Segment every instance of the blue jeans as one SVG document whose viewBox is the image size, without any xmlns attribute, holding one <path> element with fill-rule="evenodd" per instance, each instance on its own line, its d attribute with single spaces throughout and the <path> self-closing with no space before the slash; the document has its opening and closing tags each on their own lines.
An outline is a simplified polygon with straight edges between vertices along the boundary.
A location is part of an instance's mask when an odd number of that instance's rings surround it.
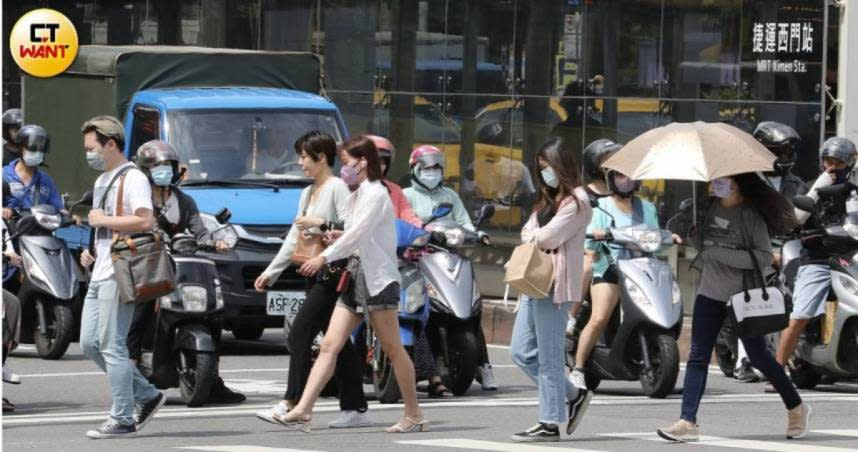
<svg viewBox="0 0 858 452">
<path fill-rule="evenodd" d="M 84 354 L 96 363 L 99 368 L 107 373 L 112 395 L 111 418 L 124 425 L 133 425 L 134 402 L 146 403 L 160 394 L 155 387 L 146 380 L 130 360 L 126 340 L 136 305 L 119 302 L 116 282 L 112 279 L 90 282 L 82 313 L 80 345 Z"/>
<path fill-rule="evenodd" d="M 691 348 L 686 369 L 683 392 L 681 419 L 694 423 L 697 423 L 697 413 L 701 399 L 705 389 L 708 373 L 708 369 L 717 335 L 730 309 L 726 303 L 698 295 L 695 300 L 692 322 L 691 339 Z M 761 371 L 779 393 L 787 409 L 795 408 L 803 402 L 782 366 L 775 359 L 766 346 L 765 335 L 756 337 L 740 337 L 753 367 Z"/>
<path fill-rule="evenodd" d="M 807 264 L 800 267 L 796 276 L 793 300 L 793 308 L 789 318 L 794 319 L 811 319 L 825 313 L 825 303 L 831 284 L 831 274 L 828 265 Z"/>
<path fill-rule="evenodd" d="M 566 400 L 577 395 L 577 390 L 565 377 L 565 330 L 571 303 L 555 304 L 552 295 L 544 299 L 533 299 L 523 296 L 520 303 L 513 330 L 510 347 L 512 361 L 522 369 L 538 386 L 540 416 L 539 422 L 558 424 L 565 421 L 567 416 Z"/>
</svg>

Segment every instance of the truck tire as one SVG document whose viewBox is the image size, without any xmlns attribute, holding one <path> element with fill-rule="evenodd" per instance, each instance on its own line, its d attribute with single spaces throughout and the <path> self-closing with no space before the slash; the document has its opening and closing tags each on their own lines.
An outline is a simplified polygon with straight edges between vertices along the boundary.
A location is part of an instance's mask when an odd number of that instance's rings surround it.
<svg viewBox="0 0 858 452">
<path fill-rule="evenodd" d="M 37 315 L 33 329 L 33 337 L 35 346 L 40 357 L 47 360 L 55 360 L 59 359 L 64 355 L 72 340 L 75 326 L 72 311 L 68 306 L 58 303 L 44 302 L 45 314 L 47 326 L 46 334 L 40 334 L 38 327 L 38 317 Z"/>
<path fill-rule="evenodd" d="M 232 329 L 232 333 L 235 338 L 241 340 L 257 340 L 263 335 L 264 331 L 264 327 L 258 327 L 252 326 L 250 327 L 237 327 Z"/>
<path fill-rule="evenodd" d="M 179 350 L 176 356 L 176 364 L 179 376 L 179 385 L 182 398 L 188 407 L 198 407 L 205 403 L 208 399 L 213 385 L 218 373 L 217 357 L 213 353 L 205 352 L 197 352 L 189 350 Z M 183 354 L 188 367 L 186 372 L 182 370 L 179 354 Z"/>
<path fill-rule="evenodd" d="M 679 354 L 676 340 L 668 334 L 660 333 L 648 336 L 648 344 L 650 351 L 651 370 L 642 372 L 640 376 L 640 382 L 645 394 L 651 398 L 664 398 L 673 392 L 679 372 Z"/>
</svg>

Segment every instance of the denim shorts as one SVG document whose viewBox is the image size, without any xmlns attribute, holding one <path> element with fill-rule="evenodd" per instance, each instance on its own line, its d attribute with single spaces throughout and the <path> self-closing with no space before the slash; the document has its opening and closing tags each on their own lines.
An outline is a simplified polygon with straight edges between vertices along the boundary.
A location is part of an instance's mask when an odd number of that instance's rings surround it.
<svg viewBox="0 0 858 452">
<path fill-rule="evenodd" d="M 392 282 L 376 295 L 363 297 L 348 296 L 348 291 L 338 300 L 337 305 L 347 309 L 357 315 L 378 311 L 391 310 L 399 310 L 400 288 L 398 282 Z"/>
<path fill-rule="evenodd" d="M 793 308 L 789 318 L 794 319 L 811 319 L 825 313 L 825 304 L 831 283 L 830 269 L 827 265 L 807 264 L 800 267 L 797 273 L 793 294 Z"/>
</svg>

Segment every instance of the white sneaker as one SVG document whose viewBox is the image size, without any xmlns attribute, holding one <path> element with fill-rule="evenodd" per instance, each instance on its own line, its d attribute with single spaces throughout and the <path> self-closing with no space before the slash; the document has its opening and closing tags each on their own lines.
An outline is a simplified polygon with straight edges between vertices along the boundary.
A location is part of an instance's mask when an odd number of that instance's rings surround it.
<svg viewBox="0 0 858 452">
<path fill-rule="evenodd" d="M 270 423 L 283 425 L 285 423 L 281 420 L 285 417 L 289 410 L 286 404 L 282 402 L 275 405 L 269 409 L 258 411 L 255 416 L 260 419 Z"/>
<path fill-rule="evenodd" d="M 572 335 L 574 334 L 574 330 L 576 323 L 576 318 L 570 315 L 568 321 L 567 320 L 566 333 L 568 335 Z"/>
<path fill-rule="evenodd" d="M 497 390 L 498 388 L 494 377 L 492 368 L 491 364 L 487 363 L 477 369 L 477 375 L 476 379 L 480 383 L 483 390 L 490 391 Z"/>
<path fill-rule="evenodd" d="M 568 377 L 568 379 L 572 385 L 579 389 L 587 390 L 587 388 L 584 373 L 577 369 L 574 369 Z"/>
<path fill-rule="evenodd" d="M 373 423 L 367 413 L 351 410 L 346 411 L 341 411 L 337 418 L 328 423 L 328 428 L 355 428 L 372 426 Z"/>
<path fill-rule="evenodd" d="M 9 368 L 4 365 L 2 369 L 2 378 L 3 382 L 14 384 L 20 384 L 22 379 Z"/>
</svg>

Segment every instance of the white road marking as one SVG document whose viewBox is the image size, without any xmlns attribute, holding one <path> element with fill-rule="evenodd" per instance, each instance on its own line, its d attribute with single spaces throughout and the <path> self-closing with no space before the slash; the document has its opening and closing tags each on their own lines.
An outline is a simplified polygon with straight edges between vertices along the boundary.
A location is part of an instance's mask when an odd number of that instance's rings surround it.
<svg viewBox="0 0 858 452">
<path fill-rule="evenodd" d="M 107 375 L 103 372 L 98 371 L 94 372 L 79 372 L 57 373 L 29 374 L 25 374 L 19 375 L 20 377 L 33 378 L 64 377 Z M 258 368 L 254 369 L 237 369 L 219 370 L 220 374 L 239 373 L 270 372 L 288 372 L 288 368 Z"/>
<path fill-rule="evenodd" d="M 783 452 L 854 452 L 854 449 L 823 446 L 809 443 L 795 442 L 788 443 L 775 441 L 768 441 L 733 439 L 724 437 L 706 436 L 700 436 L 700 442 L 685 443 L 688 446 L 701 445 L 699 446 L 734 448 L 740 449 Z M 599 434 L 602 436 L 653 441 L 660 442 L 666 446 L 672 444 L 659 437 L 654 432 L 643 432 L 639 433 L 617 433 Z"/>
<path fill-rule="evenodd" d="M 420 440 L 408 441 L 397 441 L 398 444 L 441 447 L 461 449 L 472 449 L 488 451 L 509 452 L 556 452 L 560 451 L 569 452 L 594 452 L 598 449 L 579 449 L 566 447 L 562 442 L 557 442 L 562 446 L 556 447 L 507 442 L 498 442 L 455 438 L 453 439 Z"/>
<path fill-rule="evenodd" d="M 177 449 L 196 450 L 202 451 L 223 452 L 324 452 L 319 450 L 303 449 L 276 448 L 260 446 L 244 445 L 229 445 L 227 446 L 193 446 L 177 447 Z"/>
<path fill-rule="evenodd" d="M 509 350 L 510 348 L 511 347 L 507 345 L 493 344 L 487 344 L 487 348 L 498 349 Z"/>
<path fill-rule="evenodd" d="M 469 398 L 465 397 L 448 401 L 429 401 L 432 399 L 421 399 L 421 407 L 442 409 L 449 408 L 492 408 L 529 407 L 538 406 L 538 399 L 530 397 L 513 397 Z M 256 411 L 270 407 L 272 403 L 256 405 L 246 405 L 227 407 L 190 408 L 186 407 L 163 409 L 156 414 L 156 418 L 193 419 L 211 417 L 234 416 L 246 416 L 251 420 Z M 12 414 L 3 416 L 3 425 L 56 424 L 62 424 L 103 420 L 108 414 L 103 412 L 77 412 L 53 414 Z M 649 405 L 681 405 L 681 398 L 662 399 L 658 400 L 637 396 L 614 397 L 610 396 L 596 396 L 590 405 L 620 406 Z M 777 394 L 747 394 L 743 395 L 706 396 L 701 403 L 706 404 L 769 403 L 782 403 Z M 852 395 L 822 393 L 818 394 L 802 394 L 805 400 L 819 402 L 847 402 L 858 403 L 858 394 Z M 315 413 L 325 413 L 336 412 L 340 409 L 337 401 L 325 401 L 316 405 Z M 370 405 L 371 411 L 402 410 L 403 404 L 379 404 L 373 401 Z"/>
<path fill-rule="evenodd" d="M 858 430 L 812 430 L 812 433 L 819 433 L 840 436 L 854 437 L 858 437 Z"/>
</svg>

